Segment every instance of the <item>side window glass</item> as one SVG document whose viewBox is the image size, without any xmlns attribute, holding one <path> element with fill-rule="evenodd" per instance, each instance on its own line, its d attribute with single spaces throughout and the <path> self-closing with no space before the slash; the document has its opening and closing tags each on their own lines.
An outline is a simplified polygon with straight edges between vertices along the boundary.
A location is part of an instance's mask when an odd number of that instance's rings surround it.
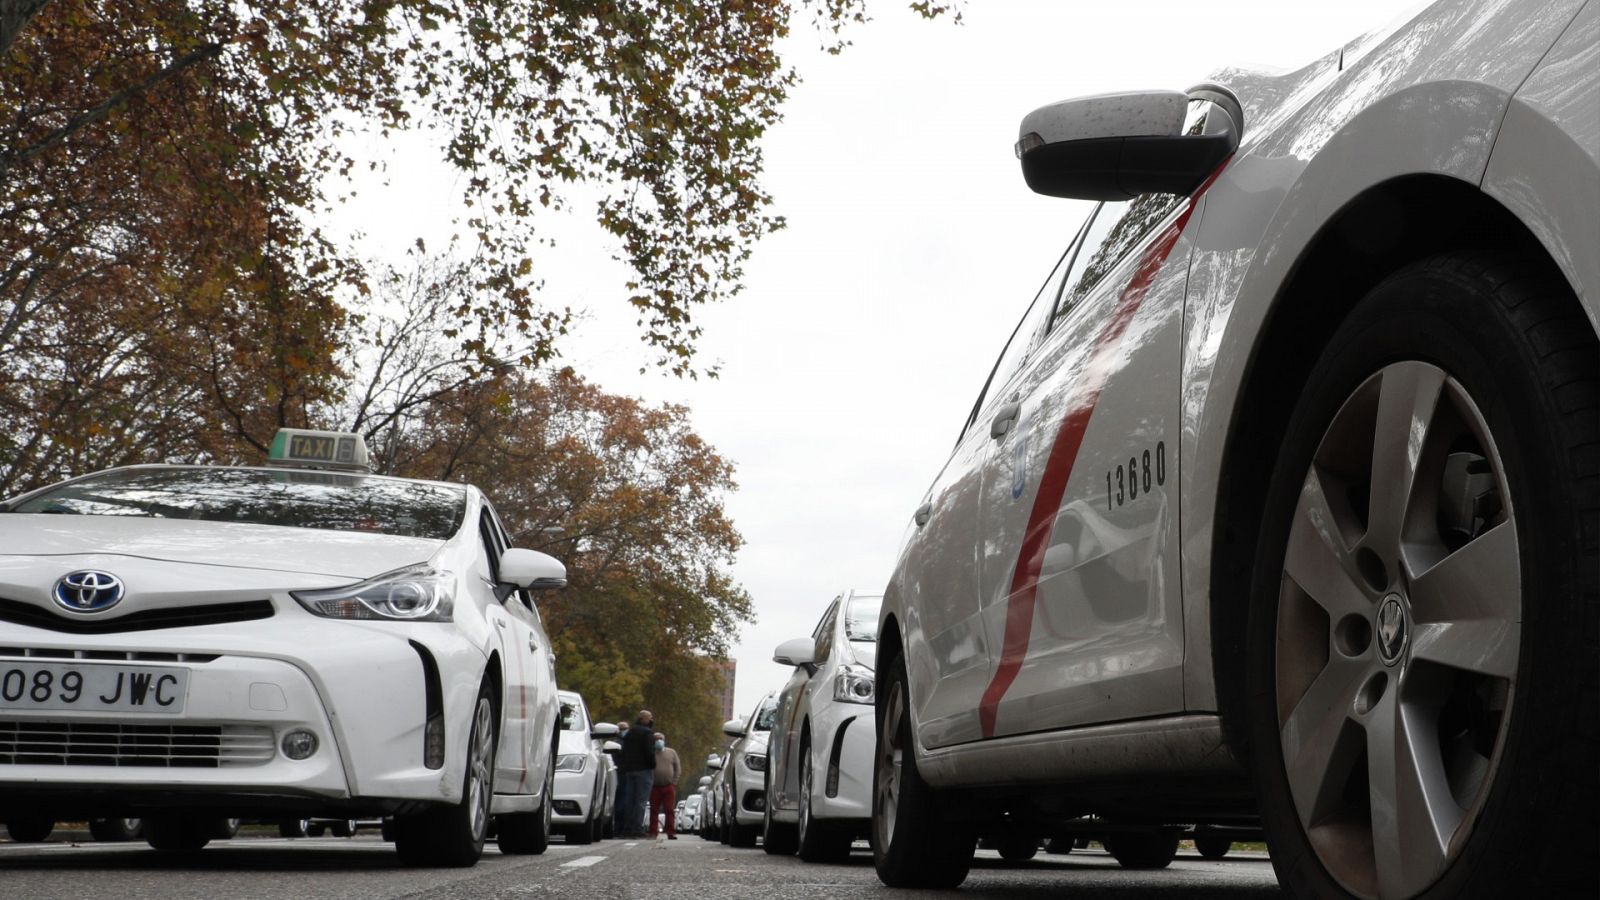
<svg viewBox="0 0 1600 900">
<path fill-rule="evenodd" d="M 815 644 L 814 663 L 820 665 L 826 661 L 830 655 L 834 638 L 835 624 L 838 611 L 838 603 L 836 600 L 830 607 L 820 623 L 814 636 Z"/>
<path fill-rule="evenodd" d="M 481 542 L 486 559 L 491 579 L 498 584 L 499 578 L 499 559 L 502 552 L 490 510 L 486 505 L 480 515 L 479 529 Z"/>
</svg>

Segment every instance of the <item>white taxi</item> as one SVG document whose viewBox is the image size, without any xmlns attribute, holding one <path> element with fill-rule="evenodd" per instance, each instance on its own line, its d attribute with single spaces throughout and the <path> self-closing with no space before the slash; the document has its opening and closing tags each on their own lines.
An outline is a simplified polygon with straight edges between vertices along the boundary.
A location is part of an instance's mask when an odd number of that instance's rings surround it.
<svg viewBox="0 0 1600 900">
<path fill-rule="evenodd" d="M 873 840 L 878 875 L 892 886 L 954 886 L 966 876 L 979 837 L 1007 846 L 1046 837 L 1097 836 L 1125 867 L 1166 866 L 1184 828 L 1263 827 L 1280 881 L 1293 896 L 1385 898 L 1600 894 L 1596 808 L 1600 803 L 1600 264 L 1600 1 L 1441 0 L 1284 75 L 1228 69 L 1190 90 L 1092 96 L 1044 107 L 1024 118 L 1016 150 L 1027 185 L 1044 195 L 1100 201 L 1065 247 L 979 392 L 951 456 L 912 516 L 879 626 Z"/>
<path fill-rule="evenodd" d="M 563 690 L 558 693 L 562 718 L 555 766 L 552 828 L 564 836 L 568 843 L 589 844 L 602 839 L 613 815 L 612 804 L 607 802 L 608 794 L 615 796 L 609 780 L 615 777 L 610 771 L 609 758 L 602 749 L 602 742 L 619 734 L 617 726 L 609 723 L 595 723 L 591 721 L 586 703 L 579 693 Z"/>
<path fill-rule="evenodd" d="M 136 466 L 103 471 L 46 487 L 0 504 L 0 812 L 11 831 L 41 836 L 53 821 L 139 815 L 147 841 L 160 849 L 193 850 L 205 845 L 224 816 L 278 819 L 392 817 L 397 851 L 410 864 L 468 866 L 478 859 L 493 817 L 503 852 L 540 853 L 548 843 L 552 765 L 559 720 L 552 654 L 530 591 L 565 586 L 565 567 L 542 553 L 515 547 L 485 495 L 472 486 L 365 475 L 366 447 L 358 435 L 284 431 L 274 440 L 270 467 Z"/>
</svg>

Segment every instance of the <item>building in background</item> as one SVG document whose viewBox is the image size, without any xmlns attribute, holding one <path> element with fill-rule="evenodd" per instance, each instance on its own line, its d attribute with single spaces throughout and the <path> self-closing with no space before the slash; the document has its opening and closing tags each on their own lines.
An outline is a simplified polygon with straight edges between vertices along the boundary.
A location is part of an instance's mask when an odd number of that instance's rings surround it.
<svg viewBox="0 0 1600 900">
<path fill-rule="evenodd" d="M 718 697 L 721 713 L 723 721 L 735 717 L 734 704 L 736 669 L 736 660 L 711 660 L 710 664 L 719 677 L 714 688 L 714 695 Z"/>
</svg>

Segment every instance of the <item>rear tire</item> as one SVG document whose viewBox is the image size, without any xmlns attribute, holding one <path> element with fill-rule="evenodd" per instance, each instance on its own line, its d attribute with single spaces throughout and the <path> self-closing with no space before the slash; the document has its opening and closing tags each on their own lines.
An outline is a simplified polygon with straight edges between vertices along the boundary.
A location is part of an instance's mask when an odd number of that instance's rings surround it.
<svg viewBox="0 0 1600 900">
<path fill-rule="evenodd" d="M 1453 253 L 1418 262 L 1381 281 L 1335 331 L 1302 388 L 1277 454 L 1252 574 L 1246 678 L 1250 754 L 1272 859 L 1281 883 L 1293 894 L 1321 897 L 1600 896 L 1593 850 L 1600 845 L 1600 703 L 1600 628 L 1600 377 L 1600 343 L 1564 279 L 1546 262 L 1496 253 Z M 1320 580 L 1297 578 L 1289 573 L 1321 545 L 1334 562 Z M 1336 669 L 1350 671 L 1356 702 L 1341 701 L 1323 687 L 1343 678 Z M 1336 486 L 1321 511 L 1308 512 L 1314 477 Z M 1360 624 L 1307 661 L 1302 646 L 1340 637 L 1346 619 Z M 1330 618 L 1347 596 L 1367 603 Z"/>
<path fill-rule="evenodd" d="M 221 840 L 229 840 L 237 836 L 242 820 L 238 818 L 219 818 L 214 821 L 214 829 L 211 838 Z"/>
<path fill-rule="evenodd" d="M 1232 841 L 1224 837 L 1194 837 L 1194 844 L 1198 853 L 1205 859 L 1218 860 L 1225 858 L 1231 850 Z"/>
<path fill-rule="evenodd" d="M 396 851 L 404 864 L 416 866 L 443 867 L 464 867 L 474 865 L 481 856 L 489 825 L 497 738 L 497 726 L 490 684 L 486 680 L 480 689 L 475 705 L 463 776 L 462 802 L 451 805 L 440 805 L 422 812 L 395 817 Z M 503 852 L 506 826 L 502 822 L 500 830 Z"/>
<path fill-rule="evenodd" d="M 764 780 L 763 850 L 770 855 L 791 855 L 796 852 L 798 840 L 796 826 L 776 821 L 773 815 L 773 796 L 769 771 Z M 802 758 L 806 752 L 803 745 L 801 752 Z"/>
<path fill-rule="evenodd" d="M 146 818 L 144 825 L 145 839 L 153 849 L 166 852 L 195 852 L 206 846 L 222 826 L 222 819 L 216 818 L 177 814 L 169 814 Z"/>
<path fill-rule="evenodd" d="M 1103 840 L 1104 846 L 1123 868 L 1137 870 L 1150 870 L 1167 868 L 1176 856 L 1180 839 L 1176 833 L 1135 833 L 1110 836 Z"/>
<path fill-rule="evenodd" d="M 543 854 L 548 848 L 552 831 L 551 821 L 553 813 L 554 754 L 547 768 L 542 801 L 538 809 L 530 813 L 507 814 L 496 817 L 497 846 L 504 854 L 531 855 Z M 567 840 L 576 842 L 570 835 Z"/>
<path fill-rule="evenodd" d="M 36 843 L 45 841 L 53 830 L 55 823 L 53 819 L 34 816 L 14 816 L 6 819 L 6 828 L 12 840 L 18 843 Z"/>
<path fill-rule="evenodd" d="M 112 818 L 91 820 L 89 824 L 89 831 L 96 841 L 105 842 L 127 842 L 140 837 L 142 833 L 141 818 Z"/>
<path fill-rule="evenodd" d="M 975 834 L 962 826 L 945 822 L 939 795 L 923 781 L 918 770 L 910 721 L 910 702 L 904 655 L 896 653 L 885 671 L 884 688 L 876 693 L 875 718 L 879 738 L 875 755 L 871 837 L 876 871 L 882 883 L 895 888 L 955 888 L 968 876 L 976 846 Z"/>
<path fill-rule="evenodd" d="M 1031 835 L 1013 835 L 1006 837 L 999 841 L 996 848 L 1001 858 L 1009 862 L 1025 862 L 1034 858 L 1037 854 L 1039 847 L 1039 841 Z"/>
<path fill-rule="evenodd" d="M 303 838 L 309 836 L 311 824 L 308 819 L 291 819 L 279 821 L 278 829 L 281 838 Z"/>
<path fill-rule="evenodd" d="M 1071 837 L 1053 837 L 1046 840 L 1044 847 L 1044 852 L 1051 855 L 1063 855 L 1070 854 L 1074 848 L 1075 840 Z"/>
</svg>

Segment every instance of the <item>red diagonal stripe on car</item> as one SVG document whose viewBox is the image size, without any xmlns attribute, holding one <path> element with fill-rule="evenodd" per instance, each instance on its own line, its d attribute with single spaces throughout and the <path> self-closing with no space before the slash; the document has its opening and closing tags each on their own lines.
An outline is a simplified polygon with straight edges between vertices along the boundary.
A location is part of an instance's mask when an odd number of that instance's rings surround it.
<svg viewBox="0 0 1600 900">
<path fill-rule="evenodd" d="M 1026 527 L 1009 592 L 1002 651 L 999 664 L 980 701 L 978 709 L 982 736 L 992 738 L 999 704 L 1020 671 L 1029 646 L 1039 576 L 1045 554 L 1082 442 L 1109 373 L 1111 359 L 1120 349 L 1119 342 L 1180 236 L 1203 193 L 1221 172 L 1221 167 L 1195 192 L 1180 214 L 1143 250 L 1136 269 L 1092 348 L 1092 357 L 1061 424 L 1044 469 Z"/>
</svg>

